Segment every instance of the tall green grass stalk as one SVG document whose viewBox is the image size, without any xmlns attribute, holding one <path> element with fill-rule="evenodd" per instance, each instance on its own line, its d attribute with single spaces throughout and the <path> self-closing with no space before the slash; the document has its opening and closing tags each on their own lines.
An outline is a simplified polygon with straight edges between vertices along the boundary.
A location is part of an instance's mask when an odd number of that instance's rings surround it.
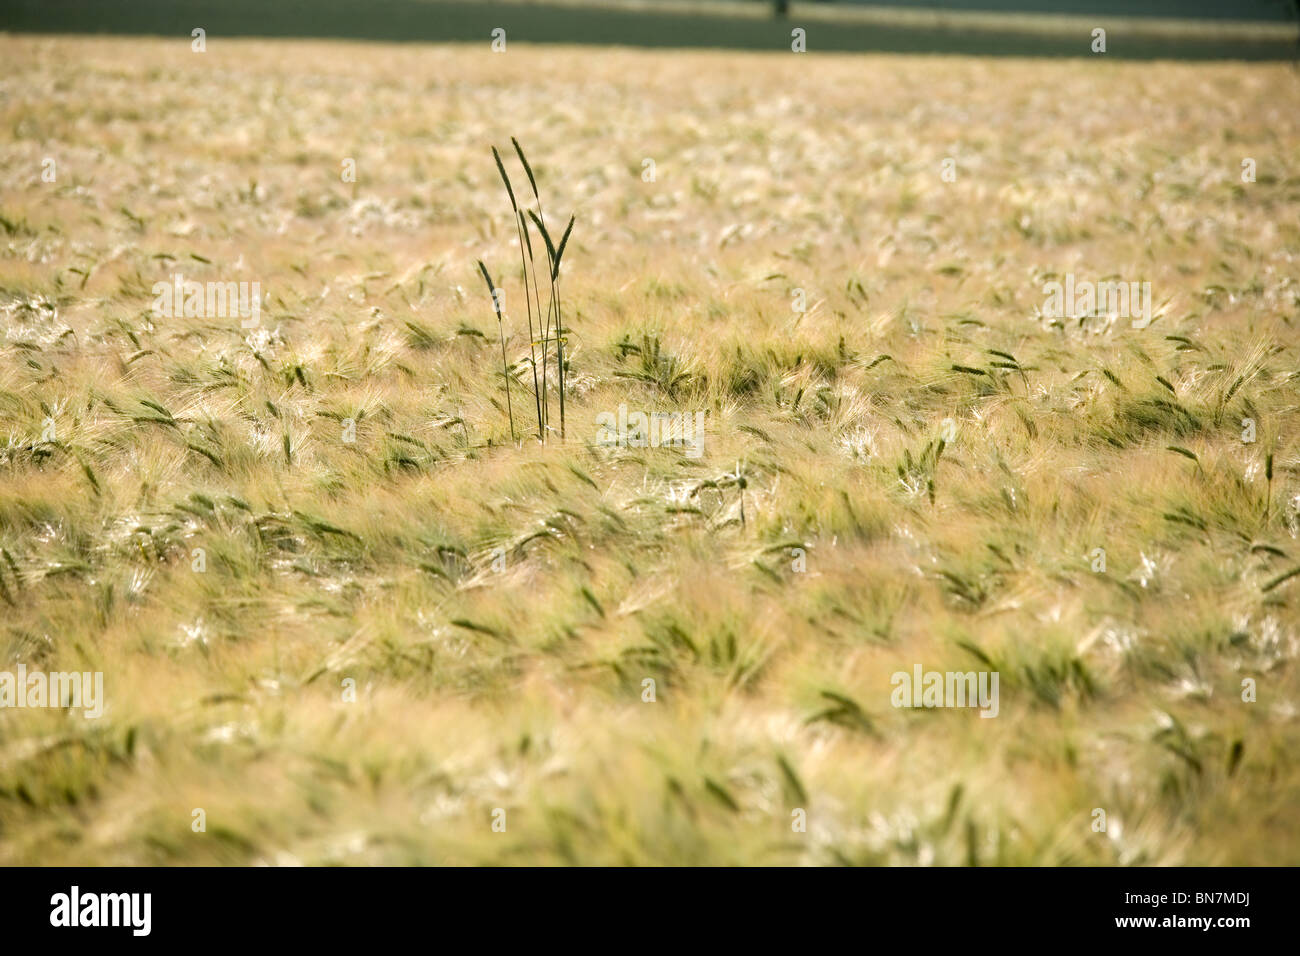
<svg viewBox="0 0 1300 956">
<path fill-rule="evenodd" d="M 544 438 L 541 399 L 538 383 L 534 327 L 532 317 L 532 302 L 528 296 L 528 270 L 525 258 L 525 243 L 523 230 L 520 224 L 521 216 L 511 184 L 498 151 L 494 145 L 492 153 L 509 197 L 516 226 L 520 249 L 521 266 L 523 273 L 524 295 L 528 316 L 529 340 L 539 441 Z M 538 318 L 540 324 L 540 308 Z"/>
<path fill-rule="evenodd" d="M 498 319 L 503 365 L 503 375 L 505 379 L 508 415 L 510 423 L 512 441 L 517 439 L 513 417 L 509 385 L 510 377 L 505 347 L 502 309 L 496 292 L 496 288 L 484 263 L 479 259 L 478 265 L 486 283 Z"/>
</svg>

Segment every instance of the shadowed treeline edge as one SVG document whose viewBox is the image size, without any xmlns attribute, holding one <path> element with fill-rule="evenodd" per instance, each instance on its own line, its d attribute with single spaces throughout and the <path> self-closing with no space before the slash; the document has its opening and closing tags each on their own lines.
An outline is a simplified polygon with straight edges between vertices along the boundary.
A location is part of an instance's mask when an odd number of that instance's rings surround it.
<svg viewBox="0 0 1300 956">
<path fill-rule="evenodd" d="M 1090 56 L 1088 30 L 1042 28 L 1027 14 L 1024 27 L 972 29 L 969 22 L 902 18 L 896 23 L 865 20 L 820 4 L 803 22 L 797 17 L 811 6 L 796 4 L 788 21 L 757 16 L 754 9 L 738 7 L 736 14 L 721 11 L 716 4 L 699 13 L 682 10 L 442 0 L 243 0 L 10 0 L 0 10 L 0 30 L 9 32 L 186 36 L 197 26 L 214 36 L 299 37 L 408 42 L 488 42 L 493 28 L 504 27 L 511 42 L 787 50 L 793 26 L 805 27 L 809 52 L 880 52 L 1049 57 Z M 1132 33 L 1110 27 L 1106 16 L 1097 16 L 1097 25 L 1108 28 L 1107 55 L 1124 59 L 1251 60 L 1287 60 L 1296 57 L 1296 39 L 1279 30 L 1275 36 L 1241 37 L 1229 33 L 1169 34 L 1146 30 Z"/>
</svg>

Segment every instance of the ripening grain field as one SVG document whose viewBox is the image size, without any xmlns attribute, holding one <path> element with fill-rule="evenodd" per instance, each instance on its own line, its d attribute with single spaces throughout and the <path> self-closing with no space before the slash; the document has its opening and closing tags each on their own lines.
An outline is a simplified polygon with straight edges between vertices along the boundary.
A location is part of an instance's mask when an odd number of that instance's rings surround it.
<svg viewBox="0 0 1300 956">
<path fill-rule="evenodd" d="M 1285 66 L 527 48 L 383 46 L 314 42 L 147 40 L 0 38 L 0 672 L 103 672 L 103 715 L 50 707 L 0 708 L 0 864 L 1071 864 L 1296 864 L 1300 854 L 1300 569 L 1300 75 Z M 566 430 L 539 444 L 517 234 L 490 147 L 500 147 L 521 204 L 532 199 L 509 137 L 527 150 L 551 227 L 577 216 L 561 273 L 567 345 Z M 893 707 L 891 675 L 921 669 L 999 674 L 999 709 Z M 1151 325 L 1113 314 L 1051 316 L 1043 285 L 1066 278 L 1151 283 Z M 596 417 L 619 410 L 704 413 L 703 452 L 602 443 Z M 259 282 L 261 319 L 157 314 L 155 282 Z M 512 434 L 497 321 L 475 262 L 481 258 L 503 290 Z"/>
</svg>

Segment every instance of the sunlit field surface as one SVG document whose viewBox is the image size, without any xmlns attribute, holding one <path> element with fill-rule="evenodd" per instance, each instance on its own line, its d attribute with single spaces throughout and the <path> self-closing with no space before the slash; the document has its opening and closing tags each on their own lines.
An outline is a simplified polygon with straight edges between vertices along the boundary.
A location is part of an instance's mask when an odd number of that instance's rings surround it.
<svg viewBox="0 0 1300 956">
<path fill-rule="evenodd" d="M 437 47 L 221 40 L 53 39 L 0 36 L 0 670 L 103 672 L 104 715 L 48 707 L 0 709 L 0 864 L 1284 864 L 1300 860 L 1300 674 L 1300 369 L 1300 75 L 1287 66 L 539 48 Z M 539 444 L 516 228 L 489 147 L 501 148 L 521 203 L 529 193 L 509 137 L 527 149 L 552 231 L 576 214 L 561 278 L 569 349 L 565 434 Z M 999 710 L 894 708 L 891 674 L 924 670 L 999 673 Z M 152 315 L 154 282 L 258 282 L 265 297 L 257 329 L 228 317 Z M 703 453 L 601 444 L 597 415 L 631 410 L 705 413 Z M 1151 283 L 1152 317 L 1047 315 L 1044 284 L 1065 278 Z M 481 258 L 505 291 L 512 441 L 497 319 L 475 263 Z"/>
</svg>

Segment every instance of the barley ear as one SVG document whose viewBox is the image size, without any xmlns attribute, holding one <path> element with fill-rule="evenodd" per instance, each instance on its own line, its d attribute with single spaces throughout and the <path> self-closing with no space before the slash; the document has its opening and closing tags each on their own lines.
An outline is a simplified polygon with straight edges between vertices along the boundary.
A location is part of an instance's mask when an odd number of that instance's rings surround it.
<svg viewBox="0 0 1300 956">
<path fill-rule="evenodd" d="M 526 172 L 534 196 L 538 201 L 540 209 L 540 199 L 533 172 L 529 163 L 521 147 L 516 138 L 512 136 L 511 140 L 516 150 L 518 156 Z"/>
<path fill-rule="evenodd" d="M 496 288 L 482 260 L 478 260 L 477 264 L 483 276 L 488 288 L 489 293 L 493 301 L 494 310 L 500 316 L 500 309 L 495 292 Z"/>
<path fill-rule="evenodd" d="M 500 156 L 495 146 L 493 146 L 492 151 L 498 170 L 507 190 L 513 210 L 517 213 L 518 208 L 515 196 L 507 174 Z"/>
</svg>

